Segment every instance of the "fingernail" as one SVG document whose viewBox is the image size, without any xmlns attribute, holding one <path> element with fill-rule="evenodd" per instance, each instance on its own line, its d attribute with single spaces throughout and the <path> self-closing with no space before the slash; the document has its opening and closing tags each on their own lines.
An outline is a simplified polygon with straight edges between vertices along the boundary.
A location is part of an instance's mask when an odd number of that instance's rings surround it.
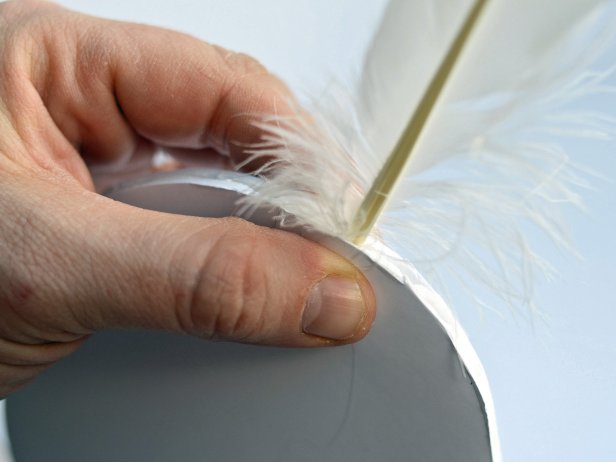
<svg viewBox="0 0 616 462">
<path fill-rule="evenodd" d="M 365 305 L 361 290 L 357 282 L 346 278 L 330 276 L 320 281 L 311 289 L 303 314 L 303 332 L 327 338 L 339 340 L 351 337 L 357 332 L 365 313 Z"/>
</svg>

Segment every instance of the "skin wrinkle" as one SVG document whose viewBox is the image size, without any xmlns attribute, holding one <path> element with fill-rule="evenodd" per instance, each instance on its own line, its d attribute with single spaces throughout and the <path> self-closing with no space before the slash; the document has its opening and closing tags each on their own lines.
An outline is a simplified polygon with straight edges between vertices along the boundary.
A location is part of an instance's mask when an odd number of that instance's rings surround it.
<svg viewBox="0 0 616 462">
<path fill-rule="evenodd" d="M 66 76 L 74 75 L 76 69 L 71 60 L 62 59 L 63 54 L 77 54 L 77 46 L 70 50 L 64 42 L 70 43 L 72 42 L 68 36 L 59 44 L 60 39 L 43 32 L 40 38 L 43 44 L 44 54 L 47 58 L 43 81 L 35 86 L 43 104 L 54 123 L 65 139 L 72 145 L 75 152 L 79 152 L 79 149 L 83 142 L 79 125 L 79 119 L 74 117 L 74 112 L 63 102 L 71 101 L 80 96 L 77 85 L 69 83 L 72 79 Z"/>
<path fill-rule="evenodd" d="M 186 301 L 185 307 L 178 310 L 183 313 L 188 313 L 188 316 L 183 316 L 181 321 L 187 330 L 185 331 L 193 333 L 202 327 L 203 322 L 196 319 L 195 315 L 201 306 L 202 300 L 200 295 L 204 292 L 199 288 L 204 285 L 212 285 L 211 279 L 206 282 L 206 274 L 218 274 L 213 270 L 217 265 L 217 260 L 216 248 L 225 248 L 224 241 L 226 237 L 224 228 L 219 224 L 214 226 L 217 228 L 223 228 L 221 232 L 208 230 L 207 247 L 202 254 L 197 257 L 198 262 L 196 266 L 198 270 L 194 272 L 190 279 L 191 283 L 188 286 L 185 282 L 188 278 L 183 278 L 179 285 L 184 285 L 188 289 L 181 289 L 180 292 L 191 294 L 188 297 L 184 296 L 179 298 Z M 176 261 L 188 252 L 190 252 L 191 245 L 191 241 L 204 231 L 199 229 L 199 232 L 191 235 L 181 245 L 177 246 L 181 251 L 176 250 L 175 254 L 181 257 L 173 257 Z M 213 284 L 225 286 L 229 285 L 228 278 L 220 277 Z M 234 218 L 227 218 L 222 220 L 227 225 L 232 222 L 240 223 L 241 220 Z M 212 228 L 211 224 L 205 228 Z M 171 268 L 175 267 L 172 263 Z M 188 318 L 189 323 L 185 322 Z M 229 228 L 233 227 L 232 223 Z"/>
<path fill-rule="evenodd" d="M 119 227 L 107 228 L 102 224 L 108 222 L 105 216 L 100 216 L 95 208 L 85 226 L 91 227 L 93 223 L 101 223 L 101 225 L 94 227 L 88 238 L 92 261 L 92 265 L 86 274 L 92 274 L 87 290 L 90 295 L 86 300 L 91 309 L 81 311 L 87 316 L 81 318 L 81 323 L 88 329 L 95 330 L 105 326 L 121 327 L 122 323 L 122 309 L 125 305 L 119 297 L 126 297 L 129 304 L 134 292 L 156 293 L 156 285 L 160 285 L 160 281 L 150 282 L 152 270 L 147 264 L 147 254 L 151 251 L 143 242 L 149 239 L 148 235 L 141 237 L 138 230 L 140 223 L 122 223 Z M 130 321 L 124 320 L 132 326 L 145 325 L 157 327 L 162 324 L 157 318 L 157 311 L 133 310 Z M 108 203 L 115 205 L 111 200 L 97 196 L 100 202 L 106 202 L 96 207 L 102 209 Z M 110 252 L 107 242 L 118 242 L 116 252 Z"/>
<path fill-rule="evenodd" d="M 228 99 L 236 84 L 235 79 L 230 82 L 228 76 L 222 83 L 218 95 L 219 103 L 215 108 L 213 112 L 209 114 L 209 118 L 202 126 L 202 131 L 199 137 L 200 141 L 204 147 L 211 146 L 216 146 L 220 149 L 220 153 L 229 156 L 229 143 L 227 131 L 230 125 L 230 121 L 226 121 L 223 126 L 224 119 L 222 117 L 222 112 L 228 103 Z M 221 135 L 217 141 L 212 135 L 212 132 L 217 133 L 220 130 Z M 221 130 L 216 128 L 222 126 Z"/>
<path fill-rule="evenodd" d="M 258 117 L 266 113 L 270 116 L 270 111 L 260 111 L 256 109 L 263 106 L 262 101 L 272 101 L 273 115 L 278 116 L 277 94 L 273 94 L 273 99 L 265 96 L 265 89 L 257 98 L 258 102 L 254 104 L 254 110 L 247 109 L 230 117 L 223 117 L 222 110 L 232 106 L 230 102 L 233 97 L 237 97 L 237 89 L 242 87 L 243 83 L 249 79 L 253 81 L 257 78 L 269 78 L 278 88 L 281 94 L 291 95 L 289 89 L 280 81 L 272 79 L 264 66 L 253 58 L 242 53 L 235 53 L 217 46 L 212 47 L 222 59 L 223 65 L 228 68 L 227 78 L 223 83 L 218 97 L 219 101 L 217 108 L 206 125 L 212 128 L 209 133 L 206 129 L 202 136 L 202 141 L 206 146 L 211 145 L 217 148 L 222 154 L 231 155 L 230 144 L 236 144 L 237 140 L 231 140 L 229 134 L 234 124 L 238 122 L 238 118 L 249 118 L 253 121 L 258 120 Z M 219 137 L 220 141 L 208 141 L 211 136 L 211 131 L 222 134 Z M 251 126 L 244 119 L 243 126 Z"/>
<path fill-rule="evenodd" d="M 19 151 L 23 154 L 27 153 L 26 157 L 35 160 L 36 165 L 57 174 L 62 174 L 57 164 L 64 165 L 69 172 L 73 171 L 86 187 L 91 187 L 84 172 L 85 166 L 79 167 L 79 163 L 75 163 L 75 154 L 66 143 L 65 139 L 62 135 L 50 133 L 46 127 L 49 125 L 45 120 L 47 113 L 35 87 L 30 84 L 30 77 L 24 69 L 24 60 L 19 51 L 21 47 L 16 42 L 7 55 L 13 59 L 6 58 L 6 49 L 3 55 L 10 63 L 5 62 L 2 71 L 10 77 L 6 79 L 5 93 L 17 96 L 7 100 L 17 103 L 13 107 L 9 106 L 9 116 L 14 132 L 18 133 L 24 145 L 24 149 Z M 59 146 L 59 149 L 52 150 L 57 163 L 49 155 L 49 150 L 41 151 L 41 139 L 45 140 Z M 32 44 L 32 36 L 25 42 Z M 5 68 L 10 64 L 10 71 Z M 27 162 L 19 162 L 27 166 Z M 28 34 L 21 34 L 22 38 Z M 31 47 L 23 47 L 27 50 Z"/>
<path fill-rule="evenodd" d="M 15 158 L 9 153 L 18 151 L 17 146 L 19 144 L 23 145 L 19 137 L 11 136 L 12 134 L 17 133 L 17 129 L 15 121 L 9 109 L 4 102 L 4 98 L 2 98 L 2 102 L 0 104 L 0 128 L 3 134 L 5 133 L 9 136 L 0 136 L 0 156 L 8 161 L 12 161 L 15 162 Z M 6 87 L 6 80 L 0 78 L 0 84 L 4 90 Z"/>
<path fill-rule="evenodd" d="M 166 30 L 157 31 L 169 37 L 165 45 L 174 44 L 174 48 L 187 43 L 194 47 L 203 58 L 203 62 L 208 62 L 209 66 L 205 67 L 194 57 L 185 56 L 178 50 L 176 64 L 173 68 L 174 74 L 181 67 L 181 63 L 192 63 L 193 69 L 190 75 L 180 79 L 166 79 L 172 82 L 181 82 L 181 87 L 188 89 L 195 86 L 195 81 L 208 82 L 206 86 L 209 90 L 207 96 L 209 101 L 203 101 L 203 104 L 195 104 L 195 98 L 190 98 L 190 103 L 182 108 L 183 116 L 189 111 L 201 110 L 210 106 L 210 112 L 216 109 L 219 104 L 219 88 L 226 75 L 220 72 L 220 64 L 212 61 L 211 46 L 204 47 L 196 46 L 199 42 L 195 39 L 184 34 Z M 127 82 L 115 80 L 115 92 L 125 115 L 140 136 L 165 146 L 176 147 L 183 145 L 187 139 L 198 139 L 199 135 L 193 126 L 188 133 L 179 133 L 176 126 L 173 139 L 169 139 L 169 133 L 164 133 L 163 137 L 156 133 L 160 132 L 160 127 L 144 126 L 144 120 L 139 120 L 124 107 L 130 98 L 122 91 Z M 161 61 L 158 55 L 150 53 L 145 58 L 140 54 L 135 59 L 139 68 L 156 68 L 156 64 L 163 63 L 152 77 L 155 82 L 170 69 L 167 61 Z M 135 42 L 142 36 L 138 34 L 152 35 L 152 28 L 145 26 L 138 26 L 127 32 Z M 173 103 L 177 99 L 177 95 L 182 93 L 176 84 L 165 88 L 166 100 Z M 203 131 L 203 124 L 208 122 L 210 114 L 206 114 L 203 123 L 199 124 L 199 133 Z M 150 108 L 153 112 L 164 112 L 168 107 Z M 160 34 L 153 35 L 153 44 L 160 40 Z M 191 82 L 185 81 L 187 77 Z M 201 93 L 201 97 L 206 96 Z M 216 104 L 211 103 L 216 100 Z M 199 148 L 203 146 L 195 146 Z"/>
<path fill-rule="evenodd" d="M 144 236 L 142 230 L 127 223 L 130 229 L 125 229 L 122 233 L 126 242 L 132 242 L 132 236 L 140 236 L 136 242 L 137 248 L 127 249 L 127 252 L 146 256 L 152 252 L 152 247 L 161 247 L 166 251 L 157 257 L 165 262 L 163 275 L 159 275 L 155 268 L 151 268 L 148 264 L 148 259 L 144 258 L 139 260 L 127 259 L 126 262 L 112 260 L 106 264 L 110 267 L 119 269 L 114 273 L 113 286 L 122 287 L 121 292 L 131 293 L 142 289 L 149 293 L 147 285 L 160 286 L 162 280 L 170 295 L 170 302 L 175 306 L 165 322 L 158 317 L 166 312 L 158 309 L 158 302 L 151 306 L 149 325 L 158 326 L 168 324 L 173 321 L 173 330 L 186 333 L 190 333 L 184 320 L 180 319 L 184 310 L 181 301 L 186 299 L 185 278 L 182 273 L 185 268 L 193 268 L 187 262 L 185 257 L 187 253 L 179 251 L 189 249 L 188 257 L 192 258 L 195 252 L 203 252 L 203 246 L 190 246 L 186 243 L 193 240 L 198 235 L 203 234 L 212 224 L 204 221 L 200 228 L 191 230 L 188 234 L 182 234 L 177 231 L 183 228 L 187 218 L 177 217 L 177 223 L 161 222 L 152 227 L 148 227 Z M 127 280 L 121 276 L 127 272 L 139 274 L 139 280 Z M 160 235 L 174 236 L 159 246 L 157 241 Z M 135 284 L 142 284 L 143 287 L 134 287 Z M 147 314 L 143 312 L 142 317 Z"/>
<path fill-rule="evenodd" d="M 230 138 L 229 134 L 234 122 L 234 118 L 227 118 L 223 111 L 225 111 L 232 97 L 236 96 L 235 93 L 236 88 L 242 83 L 242 77 L 232 74 L 234 78 L 230 81 L 226 80 L 219 94 L 220 103 L 208 121 L 208 125 L 213 128 L 214 133 L 220 131 L 221 135 L 219 145 L 222 146 L 222 153 L 225 155 L 231 155 L 230 145 L 234 142 Z M 205 130 L 202 136 L 205 145 L 208 145 L 207 139 L 212 134 Z M 246 115 L 250 116 L 250 112 L 245 112 Z M 236 117 L 243 117 L 239 113 Z M 212 143 L 216 146 L 216 140 Z M 222 128 L 217 129 L 218 126 Z"/>
<path fill-rule="evenodd" d="M 123 148 L 114 153 L 112 149 L 106 150 L 104 157 L 105 161 L 116 160 L 127 157 L 132 157 L 135 153 L 139 145 L 142 138 L 131 125 L 124 112 L 120 103 L 117 92 L 117 75 L 112 56 L 121 52 L 120 48 L 116 42 L 123 40 L 120 38 L 115 41 L 106 40 L 104 44 L 99 43 L 99 46 L 103 48 L 103 52 L 99 51 L 100 55 L 104 56 L 106 64 L 105 79 L 101 79 L 103 83 L 107 82 L 107 88 L 111 90 L 109 97 L 115 103 L 111 106 L 115 111 L 110 117 L 119 120 L 120 129 L 128 139 Z M 118 28 L 120 35 L 127 36 L 123 29 Z M 136 51 L 132 48 L 128 49 L 136 55 Z M 100 156 L 93 156 L 97 159 Z M 86 155 L 91 154 L 87 151 Z M 121 135 L 118 139 L 122 139 Z"/>
<path fill-rule="evenodd" d="M 260 281 L 264 284 L 255 283 L 255 278 L 259 278 L 263 273 L 254 270 L 262 264 L 264 260 L 263 255 L 255 255 L 261 249 L 253 239 L 249 238 L 243 237 L 248 243 L 249 251 L 243 254 L 241 269 L 239 277 L 240 281 L 240 290 L 236 293 L 240 294 L 238 302 L 239 308 L 237 311 L 230 311 L 231 314 L 226 322 L 229 337 L 235 337 L 240 341 L 249 339 L 255 335 L 255 326 L 259 324 L 259 321 L 269 317 L 267 307 L 268 293 L 268 286 L 267 281 Z M 272 321 L 267 321 L 268 326 L 274 325 Z"/>
<path fill-rule="evenodd" d="M 210 251 L 200 264 L 202 277 L 194 290 L 191 312 L 194 316 L 203 300 L 210 300 L 208 313 L 211 315 L 205 319 L 191 318 L 193 326 L 199 330 L 203 330 L 222 339 L 234 337 L 243 340 L 247 340 L 250 332 L 265 316 L 266 294 L 259 294 L 254 291 L 260 289 L 251 280 L 254 276 L 254 260 L 251 256 L 257 245 L 253 245 L 255 237 L 251 237 L 243 233 L 238 234 L 234 227 L 230 226 L 228 232 L 219 236 L 215 242 L 211 244 Z M 221 254 L 219 249 L 230 248 L 236 249 L 239 247 L 249 249 L 247 254 L 239 250 L 237 259 L 232 255 Z M 208 294 L 200 287 L 217 287 L 217 292 Z M 225 221 L 235 221 L 241 223 L 237 218 Z M 242 331 L 237 330 L 241 326 Z"/>
<path fill-rule="evenodd" d="M 49 56 L 44 81 L 35 85 L 44 105 L 46 105 L 55 124 L 62 133 L 70 142 L 73 149 L 65 149 L 66 155 L 74 165 L 78 152 L 83 151 L 84 146 L 102 146 L 117 144 L 120 148 L 111 146 L 111 151 L 124 151 L 133 150 L 136 144 L 134 132 L 127 127 L 124 119 L 117 111 L 116 104 L 107 104 L 114 99 L 105 89 L 109 84 L 111 72 L 106 65 L 109 61 L 108 41 L 102 44 L 102 39 L 97 38 L 98 24 L 94 27 L 79 27 L 76 36 L 66 30 L 62 41 L 56 37 L 55 25 L 48 22 L 41 35 L 46 51 L 42 55 Z M 109 124 L 101 124 L 94 120 L 97 116 L 116 121 L 113 125 L 116 130 L 109 129 Z M 74 54 L 79 67 L 69 66 L 72 60 L 61 59 L 67 54 Z M 78 176 L 82 178 L 87 177 L 85 164 L 81 163 Z M 93 113 L 93 107 L 106 108 L 105 113 L 100 113 L 100 109 Z M 89 189 L 93 188 L 89 180 L 81 180 Z M 84 22 L 78 18 L 71 22 L 79 26 Z M 91 143 L 86 140 L 100 138 L 101 143 Z M 101 131 L 107 132 L 105 136 L 94 136 Z M 104 115 L 111 110 L 111 118 Z M 76 48 L 66 44 L 77 43 Z M 94 97 L 99 101 L 90 101 Z"/>
<path fill-rule="evenodd" d="M 200 328 L 202 324 L 205 331 L 219 337 L 225 338 L 233 336 L 229 326 L 229 319 L 243 309 L 243 280 L 242 275 L 247 262 L 243 259 L 237 259 L 234 253 L 237 249 L 234 243 L 235 239 L 229 242 L 229 236 L 223 234 L 218 243 L 228 245 L 231 250 L 221 252 L 223 245 L 212 247 L 203 264 L 206 269 L 202 278 L 197 288 L 197 292 L 201 299 L 201 304 L 207 303 L 209 307 L 200 318 L 194 317 L 197 323 L 195 327 Z M 193 313 L 199 313 L 198 309 Z"/>
<path fill-rule="evenodd" d="M 142 291 L 148 294 L 156 294 L 158 289 L 161 285 L 167 288 L 168 302 L 175 309 L 170 311 L 165 309 L 166 299 L 158 298 L 150 301 L 134 312 L 136 323 L 142 322 L 152 327 L 166 326 L 172 330 L 183 331 L 178 328 L 175 300 L 176 292 L 172 281 L 175 272 L 182 272 L 183 267 L 191 267 L 188 261 L 174 263 L 173 258 L 176 246 L 185 237 L 177 231 L 183 228 L 183 219 L 179 218 L 177 225 L 167 222 L 149 225 L 145 235 L 137 226 L 127 222 L 128 227 L 118 231 L 126 243 L 136 241 L 137 248 L 126 248 L 125 253 L 134 257 L 124 260 L 112 259 L 106 266 L 118 269 L 112 273 L 112 285 L 123 288 L 118 293 L 134 293 Z M 149 256 L 154 252 L 158 251 L 157 258 L 160 264 L 153 266 Z M 161 235 L 170 236 L 165 242 L 159 242 Z M 139 275 L 128 279 L 123 275 L 128 274 Z M 195 246 L 193 253 L 201 250 L 201 246 Z M 117 303 L 122 304 L 119 299 Z"/>
<path fill-rule="evenodd" d="M 221 242 L 221 235 L 217 232 L 214 237 L 210 237 L 209 244 L 209 248 L 205 251 L 205 255 L 198 257 L 199 261 L 193 274 L 189 279 L 190 283 L 186 283 L 187 278 L 183 277 L 180 283 L 181 289 L 175 291 L 177 304 L 177 292 L 189 294 L 180 298 L 184 303 L 178 307 L 176 304 L 176 313 L 180 327 L 187 333 L 192 334 L 198 332 L 196 314 L 199 308 L 198 304 L 199 298 L 199 288 L 205 277 L 205 272 L 207 268 L 208 255 L 210 254 L 212 248 L 215 248 Z M 178 246 L 174 252 L 176 256 L 179 248 L 183 250 L 182 255 L 184 254 L 189 242 L 201 232 L 201 229 L 188 237 L 181 246 Z M 176 265 L 169 265 L 172 268 Z"/>
</svg>

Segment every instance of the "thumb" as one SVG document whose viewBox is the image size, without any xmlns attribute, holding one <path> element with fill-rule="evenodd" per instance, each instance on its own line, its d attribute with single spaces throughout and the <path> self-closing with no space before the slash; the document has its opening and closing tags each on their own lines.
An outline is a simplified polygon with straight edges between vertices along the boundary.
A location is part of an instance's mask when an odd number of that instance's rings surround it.
<svg viewBox="0 0 616 462">
<path fill-rule="evenodd" d="M 365 277 L 346 260 L 321 246 L 291 233 L 260 227 L 237 218 L 220 219 L 181 217 L 134 208 L 88 192 L 79 191 L 61 198 L 62 206 L 44 228 L 62 237 L 57 250 L 64 257 L 55 261 L 53 273 L 57 280 L 47 286 L 54 287 L 54 293 L 47 297 L 47 314 L 67 310 L 71 313 L 70 323 L 56 328 L 82 334 L 108 327 L 140 327 L 181 332 L 215 339 L 288 346 L 316 346 L 357 341 L 365 335 L 374 318 L 375 302 L 373 293 Z"/>
</svg>

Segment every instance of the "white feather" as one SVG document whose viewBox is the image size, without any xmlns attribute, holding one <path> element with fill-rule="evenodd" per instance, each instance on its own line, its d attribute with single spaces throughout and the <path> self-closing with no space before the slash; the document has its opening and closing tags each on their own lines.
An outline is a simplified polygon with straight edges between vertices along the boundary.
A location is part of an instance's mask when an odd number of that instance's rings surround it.
<svg viewBox="0 0 616 462">
<path fill-rule="evenodd" d="M 490 5 L 430 120 L 398 186 L 371 235 L 385 241 L 405 259 L 415 264 L 428 280 L 438 286 L 445 272 L 449 281 L 457 279 L 478 303 L 488 303 L 497 296 L 513 307 L 532 306 L 533 284 L 538 274 L 551 275 L 555 272 L 532 245 L 535 227 L 556 244 L 571 251 L 561 218 L 561 204 L 581 205 L 576 189 L 586 186 L 586 174 L 577 169 L 567 154 L 565 136 L 593 139 L 610 139 L 616 135 L 616 121 L 613 116 L 580 109 L 589 96 L 615 92 L 605 81 L 612 71 L 593 72 L 595 57 L 613 44 L 616 21 L 614 2 L 575 0 L 492 0 Z M 424 50 L 420 37 L 440 37 L 444 23 L 454 31 L 442 34 L 451 39 L 468 3 L 440 1 L 415 2 L 393 0 L 369 52 L 357 97 L 337 87 L 312 107 L 313 120 L 273 117 L 260 123 L 267 135 L 253 153 L 255 157 L 275 158 L 260 171 L 270 178 L 256 194 L 244 202 L 245 209 L 267 202 L 284 210 L 281 219 L 291 225 L 300 223 L 337 236 L 348 237 L 354 215 L 413 110 L 437 62 L 429 53 L 443 57 L 447 41 L 431 40 Z"/>
<path fill-rule="evenodd" d="M 391 0 L 386 9 L 378 31 L 366 55 L 357 91 L 357 112 L 362 133 L 375 156 L 379 156 L 382 164 L 391 152 L 434 75 L 471 6 L 474 0 L 414 0 Z"/>
</svg>

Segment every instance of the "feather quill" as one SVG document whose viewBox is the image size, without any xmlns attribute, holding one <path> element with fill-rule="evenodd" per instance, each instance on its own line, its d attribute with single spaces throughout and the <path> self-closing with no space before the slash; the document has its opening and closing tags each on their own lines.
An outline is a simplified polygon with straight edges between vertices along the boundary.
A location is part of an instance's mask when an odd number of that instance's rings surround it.
<svg viewBox="0 0 616 462">
<path fill-rule="evenodd" d="M 402 176 L 370 234 L 370 238 L 381 240 L 417 267 L 430 282 L 444 290 L 439 282 L 446 273 L 449 282 L 457 279 L 478 304 L 488 306 L 488 300 L 498 297 L 512 307 L 532 307 L 533 282 L 540 273 L 549 276 L 555 272 L 532 245 L 533 226 L 562 248 L 570 249 L 560 214 L 560 203 L 582 206 L 576 189 L 587 186 L 587 175 L 568 158 L 565 138 L 612 139 L 616 134 L 616 122 L 613 116 L 579 108 L 594 94 L 613 94 L 615 90 L 606 83 L 613 70 L 593 71 L 594 59 L 614 43 L 615 2 L 594 0 L 491 0 L 475 28 L 468 44 L 423 129 L 411 160 L 398 175 Z M 257 122 L 266 134 L 253 151 L 253 158 L 271 159 L 257 172 L 269 178 L 257 192 L 243 202 L 243 212 L 266 203 L 282 209 L 280 220 L 288 226 L 299 224 L 352 240 L 357 231 L 355 217 L 408 121 L 412 118 L 439 65 L 476 1 L 425 0 L 417 1 L 392 0 L 367 56 L 356 93 L 337 86 L 311 107 L 312 119 L 271 117 Z"/>
<path fill-rule="evenodd" d="M 448 49 L 442 58 L 439 65 L 413 111 L 408 123 L 402 131 L 398 141 L 382 166 L 370 189 L 366 194 L 354 217 L 351 231 L 354 243 L 361 244 L 378 219 L 419 140 L 436 104 L 441 96 L 442 92 L 451 76 L 452 72 L 472 33 L 488 1 L 484 0 L 476 0 Z"/>
</svg>

